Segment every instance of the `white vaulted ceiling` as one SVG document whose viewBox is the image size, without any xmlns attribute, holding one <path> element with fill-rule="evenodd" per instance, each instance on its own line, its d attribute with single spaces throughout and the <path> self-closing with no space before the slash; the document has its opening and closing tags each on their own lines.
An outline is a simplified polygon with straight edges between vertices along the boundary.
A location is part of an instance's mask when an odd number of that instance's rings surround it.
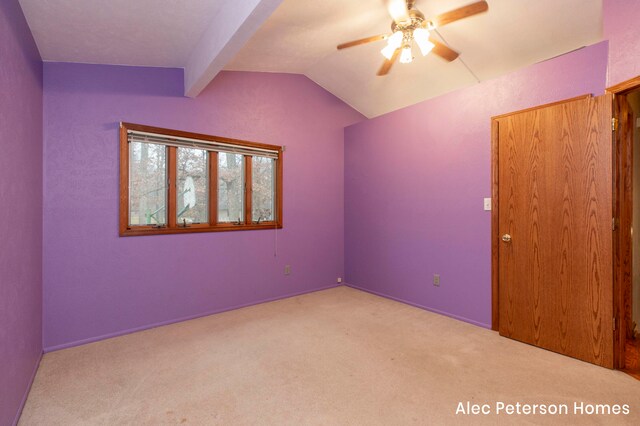
<svg viewBox="0 0 640 426">
<path fill-rule="evenodd" d="M 184 67 L 190 53 L 224 0 L 189 0 L 185 1 L 165 0 L 19 0 L 38 46 L 42 58 L 46 61 L 74 62 L 167 67 Z"/>
<path fill-rule="evenodd" d="M 381 0 L 322 0 L 314 1 L 284 0 L 281 5 L 226 67 L 230 70 L 243 70 L 302 73 L 367 116 L 374 117 L 478 82 L 460 60 L 448 63 L 432 54 L 425 57 L 414 51 L 415 61 L 410 64 L 395 64 L 388 76 L 380 77 L 375 75 L 384 58 L 379 52 L 386 42 L 380 41 L 339 51 L 336 44 L 390 31 L 390 19 Z M 460 57 L 481 81 L 600 41 L 602 37 L 602 0 L 488 0 L 489 12 L 449 24 L 439 30 L 447 43 L 461 53 Z M 416 7 L 428 17 L 474 2 L 474 0 L 417 0 Z"/>
<path fill-rule="evenodd" d="M 283 0 L 243 0 L 239 2 L 224 0 L 19 0 L 43 60 L 50 61 L 166 67 L 182 67 L 185 71 L 185 95 L 196 97 L 247 41 L 280 4 Z"/>
<path fill-rule="evenodd" d="M 185 93 L 195 96 L 220 69 L 303 74 L 369 117 L 380 115 L 477 82 L 476 78 L 485 80 L 599 41 L 602 37 L 602 0 L 488 0 L 489 12 L 453 23 L 439 30 L 448 44 L 461 53 L 460 58 L 450 64 L 432 54 L 424 58 L 415 51 L 412 64 L 396 64 L 386 77 L 375 76 L 383 58 L 379 51 L 385 45 L 384 41 L 337 51 L 336 44 L 389 31 L 390 19 L 381 0 L 31 0 L 19 0 L 43 59 L 51 61 L 172 67 L 185 67 Z M 429 17 L 470 3 L 475 0 L 417 0 L 416 7 Z"/>
</svg>

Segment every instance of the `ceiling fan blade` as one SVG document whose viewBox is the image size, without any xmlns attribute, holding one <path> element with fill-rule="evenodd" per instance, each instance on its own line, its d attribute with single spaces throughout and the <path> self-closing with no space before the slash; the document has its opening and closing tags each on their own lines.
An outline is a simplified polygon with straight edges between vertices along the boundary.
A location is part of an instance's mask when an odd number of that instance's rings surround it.
<svg viewBox="0 0 640 426">
<path fill-rule="evenodd" d="M 450 62 L 458 58 L 459 53 L 450 48 L 444 44 L 438 41 L 433 38 L 428 39 L 434 44 L 434 48 L 430 52 L 437 55 Z"/>
<path fill-rule="evenodd" d="M 408 11 L 408 6 L 406 0 L 385 0 L 386 5 L 387 9 L 393 20 L 397 23 L 411 21 Z"/>
<path fill-rule="evenodd" d="M 391 58 L 392 59 L 385 60 L 383 64 L 380 68 L 377 74 L 378 76 L 382 76 L 387 75 L 400 53 L 400 49 L 396 49 L 393 54 Z"/>
<path fill-rule="evenodd" d="M 373 36 L 344 43 L 341 44 L 337 46 L 338 51 L 339 50 L 367 43 L 385 39 L 390 35 L 388 34 L 381 34 L 379 35 Z"/>
<path fill-rule="evenodd" d="M 488 10 L 488 3 L 483 0 L 462 7 L 439 15 L 433 19 L 431 21 L 435 27 L 440 27 L 458 20 L 478 14 L 484 12 Z"/>
</svg>

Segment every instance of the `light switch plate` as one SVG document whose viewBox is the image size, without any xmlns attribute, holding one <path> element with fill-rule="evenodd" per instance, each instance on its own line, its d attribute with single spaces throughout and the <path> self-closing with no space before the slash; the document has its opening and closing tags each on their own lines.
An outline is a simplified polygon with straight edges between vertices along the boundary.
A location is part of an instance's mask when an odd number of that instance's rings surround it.
<svg viewBox="0 0 640 426">
<path fill-rule="evenodd" d="M 484 198 L 484 210 L 487 211 L 491 211 L 491 207 L 492 201 L 491 203 L 492 199 L 490 198 Z"/>
</svg>

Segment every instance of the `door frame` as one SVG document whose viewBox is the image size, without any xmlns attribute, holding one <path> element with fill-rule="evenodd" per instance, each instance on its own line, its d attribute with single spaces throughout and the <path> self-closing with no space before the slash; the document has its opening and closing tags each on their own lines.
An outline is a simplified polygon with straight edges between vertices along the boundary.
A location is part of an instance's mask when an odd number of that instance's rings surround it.
<svg viewBox="0 0 640 426">
<path fill-rule="evenodd" d="M 627 94 L 640 89 L 640 76 L 631 79 L 607 88 L 605 92 L 613 94 L 614 134 L 613 139 L 614 143 L 613 174 L 612 180 L 613 192 L 614 242 L 613 248 L 614 310 L 617 326 L 614 336 L 614 368 L 622 370 L 625 366 L 625 355 L 626 331 L 629 326 L 632 284 L 631 269 L 632 256 L 630 244 L 631 236 L 630 224 L 632 223 L 632 182 L 633 160 L 631 156 L 632 151 L 633 137 L 627 137 L 622 130 L 633 128 L 633 123 L 627 123 L 627 117 L 619 114 L 621 102 L 625 99 Z"/>
<path fill-rule="evenodd" d="M 571 98 L 536 106 L 491 117 L 491 226 L 491 274 L 492 296 L 492 316 L 491 329 L 495 331 L 499 331 L 499 249 L 500 245 L 499 222 L 499 140 L 499 128 L 498 119 L 515 114 L 536 110 L 579 100 L 591 98 L 592 94 L 587 94 Z"/>
</svg>

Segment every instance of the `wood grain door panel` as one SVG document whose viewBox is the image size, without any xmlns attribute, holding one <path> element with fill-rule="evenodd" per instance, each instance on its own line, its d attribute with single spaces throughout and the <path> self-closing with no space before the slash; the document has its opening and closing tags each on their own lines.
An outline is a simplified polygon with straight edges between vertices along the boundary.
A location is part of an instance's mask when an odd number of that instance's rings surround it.
<svg viewBox="0 0 640 426">
<path fill-rule="evenodd" d="M 570 101 L 497 118 L 498 138 L 499 233 L 512 235 L 511 242 L 500 242 L 498 250 L 499 274 L 499 331 L 501 335 L 600 365 L 613 368 L 612 206 L 612 186 L 611 99 L 608 95 Z"/>
</svg>

